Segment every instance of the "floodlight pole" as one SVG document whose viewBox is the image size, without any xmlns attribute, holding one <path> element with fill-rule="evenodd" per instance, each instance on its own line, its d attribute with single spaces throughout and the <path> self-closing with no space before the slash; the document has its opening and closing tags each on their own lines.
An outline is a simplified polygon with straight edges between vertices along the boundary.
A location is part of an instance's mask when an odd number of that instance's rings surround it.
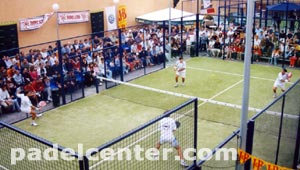
<svg viewBox="0 0 300 170">
<path fill-rule="evenodd" d="M 53 9 L 56 16 L 56 31 L 57 37 L 56 37 L 58 41 L 60 39 L 59 34 L 59 20 L 58 15 L 59 5 L 56 3 L 55 2 L 52 6 L 52 10 Z"/>
<path fill-rule="evenodd" d="M 247 138 L 246 140 L 247 132 L 247 123 L 248 115 L 249 99 L 249 95 L 250 75 L 250 69 L 252 53 L 252 45 L 253 27 L 254 19 L 253 21 L 254 11 L 254 5 L 255 1 L 251 0 L 247 0 L 247 13 L 246 34 L 246 41 L 244 65 L 244 71 L 243 92 L 242 107 L 240 125 L 240 145 L 239 147 L 244 150 L 246 150 L 246 144 Z M 244 165 L 239 164 L 238 169 L 240 170 L 244 169 Z"/>
<path fill-rule="evenodd" d="M 59 17 L 58 12 L 59 8 L 59 4 L 55 3 L 52 6 L 52 8 L 54 11 L 56 15 L 56 30 L 57 38 L 56 36 L 57 48 L 57 53 L 59 61 L 59 74 L 61 75 L 61 79 L 60 81 L 62 88 L 61 94 L 62 96 L 62 103 L 65 104 L 66 104 L 65 92 L 64 87 L 64 78 L 63 67 L 62 65 L 63 61 L 61 49 L 61 43 L 59 33 Z"/>
</svg>

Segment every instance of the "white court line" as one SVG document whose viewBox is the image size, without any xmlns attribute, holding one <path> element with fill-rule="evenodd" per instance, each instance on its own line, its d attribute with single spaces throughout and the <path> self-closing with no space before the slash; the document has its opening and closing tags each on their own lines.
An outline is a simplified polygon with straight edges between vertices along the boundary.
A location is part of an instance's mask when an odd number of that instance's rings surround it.
<svg viewBox="0 0 300 170">
<path fill-rule="evenodd" d="M 224 74 L 230 75 L 243 77 L 245 75 L 234 73 L 226 72 L 213 70 L 207 69 L 198 68 L 194 67 L 186 67 L 190 69 L 205 71 L 210 72 L 212 72 Z M 271 81 L 275 81 L 275 79 L 270 79 L 253 76 L 250 76 L 250 78 L 262 80 Z M 288 82 L 286 83 L 291 84 L 292 84 L 294 83 Z"/>
<path fill-rule="evenodd" d="M 232 85 L 220 92 L 210 98 L 211 99 L 213 99 L 217 97 L 222 94 L 231 89 L 237 85 L 243 82 L 243 80 L 241 80 L 236 83 Z"/>
<path fill-rule="evenodd" d="M 240 81 L 232 85 L 220 92 L 210 98 L 209 100 L 211 100 L 215 98 L 229 90 L 235 86 L 241 83 L 242 82 L 244 81 L 242 80 L 240 80 Z M 198 107 L 199 107 L 207 103 L 207 101 L 204 101 L 204 102 L 198 105 Z"/>
<path fill-rule="evenodd" d="M 5 170 L 9 170 L 9 169 L 1 165 L 0 166 L 0 170 L 2 169 Z"/>
</svg>

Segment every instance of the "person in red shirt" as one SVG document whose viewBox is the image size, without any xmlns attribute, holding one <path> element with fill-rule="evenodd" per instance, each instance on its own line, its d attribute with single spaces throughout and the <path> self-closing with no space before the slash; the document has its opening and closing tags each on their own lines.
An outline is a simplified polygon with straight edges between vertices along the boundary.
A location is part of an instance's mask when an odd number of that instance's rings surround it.
<svg viewBox="0 0 300 170">
<path fill-rule="evenodd" d="M 297 62 L 297 57 L 294 55 L 293 54 L 290 58 L 290 63 L 289 67 L 294 68 L 295 66 L 296 60 Z"/>
<path fill-rule="evenodd" d="M 36 80 L 38 81 L 33 81 L 28 84 L 25 86 L 24 87 L 24 91 L 28 92 L 28 95 L 34 105 L 37 106 L 39 100 L 38 97 L 39 96 L 42 94 L 40 93 L 44 91 L 44 85 L 42 81 L 43 80 Z"/>
<path fill-rule="evenodd" d="M 237 55 L 237 59 L 242 60 L 243 59 L 244 51 L 244 46 L 241 44 L 239 44 L 236 49 Z"/>
<path fill-rule="evenodd" d="M 259 60 L 259 59 L 262 55 L 262 54 L 261 50 L 259 46 L 254 46 L 253 51 L 253 58 L 257 63 Z"/>
<path fill-rule="evenodd" d="M 38 77 L 38 73 L 36 67 L 35 66 L 31 66 L 30 69 L 29 73 L 32 80 L 36 80 L 40 77 Z"/>
</svg>

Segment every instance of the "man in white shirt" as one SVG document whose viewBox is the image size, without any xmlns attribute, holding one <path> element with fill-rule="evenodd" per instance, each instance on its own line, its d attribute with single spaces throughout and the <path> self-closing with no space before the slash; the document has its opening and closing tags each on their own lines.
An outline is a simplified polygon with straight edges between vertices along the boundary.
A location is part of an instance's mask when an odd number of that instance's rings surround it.
<svg viewBox="0 0 300 170">
<path fill-rule="evenodd" d="M 186 167 L 188 166 L 185 162 L 183 158 L 183 156 L 181 148 L 178 143 L 178 142 L 173 133 L 177 130 L 176 124 L 174 119 L 169 117 L 166 117 L 161 120 L 160 119 L 159 125 L 159 129 L 161 133 L 160 137 L 160 141 L 157 144 L 156 149 L 158 149 L 159 150 L 161 145 L 165 143 L 168 143 L 177 150 L 178 154 L 180 158 L 180 163 L 181 165 Z"/>
<path fill-rule="evenodd" d="M 274 83 L 273 88 L 273 93 L 274 93 L 273 97 L 276 98 L 277 96 L 276 91 L 278 87 L 282 89 L 281 90 L 283 93 L 285 90 L 285 82 L 291 81 L 290 80 L 288 76 L 287 71 L 284 67 L 280 73 L 279 71 L 277 78 Z"/>
<path fill-rule="evenodd" d="M 186 74 L 186 63 L 187 62 L 183 61 L 183 57 L 180 57 L 178 61 L 176 61 L 176 63 L 174 67 L 174 70 L 176 73 L 175 79 L 176 83 L 174 86 L 174 87 L 178 87 L 178 78 L 181 77 L 182 79 L 182 86 L 184 86 Z"/>
<path fill-rule="evenodd" d="M 32 104 L 28 96 L 30 95 L 30 92 L 24 92 L 24 94 L 23 94 L 18 91 L 17 94 L 17 95 L 21 100 L 21 112 L 27 113 L 31 114 L 32 118 L 31 126 L 32 124 L 32 126 L 36 126 L 38 125 L 35 121 L 36 118 L 42 116 L 42 114 L 38 114 L 38 116 L 35 111 L 35 110 L 39 110 L 40 109 L 36 107 L 32 105 Z"/>
</svg>

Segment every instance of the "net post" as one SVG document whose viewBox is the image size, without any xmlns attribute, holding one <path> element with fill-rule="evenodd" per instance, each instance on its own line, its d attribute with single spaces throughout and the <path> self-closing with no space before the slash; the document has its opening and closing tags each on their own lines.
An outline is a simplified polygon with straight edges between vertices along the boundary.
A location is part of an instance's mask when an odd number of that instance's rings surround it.
<svg viewBox="0 0 300 170">
<path fill-rule="evenodd" d="M 197 167 L 197 141 L 198 125 L 197 127 L 198 121 L 198 100 L 196 97 L 194 100 L 194 148 L 196 151 L 194 154 L 195 160 L 194 158 L 193 165 L 195 167 Z"/>
<path fill-rule="evenodd" d="M 250 120 L 247 125 L 247 135 L 246 148 L 246 152 L 250 154 L 252 154 L 253 146 L 254 132 L 255 122 L 254 120 Z M 245 170 L 250 170 L 251 168 L 251 159 L 249 159 L 245 164 Z"/>
<path fill-rule="evenodd" d="M 97 77 L 95 77 L 95 82 L 94 83 L 96 88 L 96 92 L 98 95 L 99 91 L 99 85 L 100 79 L 99 81 Z"/>
</svg>

